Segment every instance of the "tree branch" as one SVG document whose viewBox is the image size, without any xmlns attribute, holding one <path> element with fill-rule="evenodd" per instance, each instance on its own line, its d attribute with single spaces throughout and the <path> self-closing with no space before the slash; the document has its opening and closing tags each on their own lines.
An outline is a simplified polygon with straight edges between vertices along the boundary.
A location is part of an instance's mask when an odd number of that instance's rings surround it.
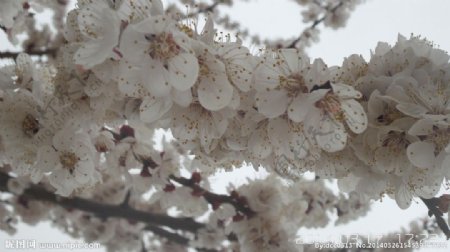
<svg viewBox="0 0 450 252">
<path fill-rule="evenodd" d="M 75 209 L 91 213 L 102 218 L 124 218 L 133 221 L 142 222 L 152 226 L 159 225 L 168 227 L 173 229 L 177 229 L 186 231 L 195 232 L 205 225 L 197 222 L 191 218 L 176 218 L 161 214 L 150 213 L 134 209 L 129 207 L 125 208 L 121 205 L 116 205 L 104 204 L 77 197 L 69 198 L 60 197 L 48 191 L 40 186 L 33 185 L 26 189 L 21 196 L 29 200 L 35 200 L 48 202 L 59 205 L 67 209 Z M 8 180 L 13 178 L 6 173 L 0 171 L 0 191 L 9 192 L 7 185 Z"/>
<path fill-rule="evenodd" d="M 146 230 L 150 231 L 156 235 L 162 237 L 162 238 L 166 238 L 170 241 L 174 242 L 180 245 L 187 246 L 185 247 L 189 246 L 189 239 L 185 237 L 175 233 L 171 232 L 159 227 L 155 226 L 146 226 L 145 229 Z M 202 252 L 216 252 L 218 251 L 214 249 L 196 248 L 197 251 Z"/>
<path fill-rule="evenodd" d="M 315 20 L 309 28 L 304 30 L 294 41 L 286 47 L 284 48 L 296 48 L 296 45 L 301 39 L 306 30 L 313 29 L 314 29 L 321 23 L 325 20 L 328 15 L 330 13 L 333 13 L 342 6 L 343 6 L 344 1 L 340 1 L 336 6 L 329 10 L 329 13 L 327 12 L 322 18 Z"/>
<path fill-rule="evenodd" d="M 161 237 L 166 238 L 171 241 L 172 241 L 181 245 L 188 245 L 189 241 L 189 239 L 178 234 L 170 232 L 162 228 L 155 226 L 153 226 L 149 225 L 145 227 L 145 231 L 146 230 L 150 231 L 156 235 Z"/>
<path fill-rule="evenodd" d="M 26 53 L 32 56 L 46 56 L 55 57 L 56 55 L 57 50 L 55 49 L 47 49 L 45 50 L 36 50 L 24 51 L 24 53 Z M 11 58 L 15 59 L 21 52 L 17 52 L 3 51 L 4 52 L 0 52 L 0 58 Z"/>
<path fill-rule="evenodd" d="M 190 14 L 186 17 L 190 17 L 189 18 L 197 16 L 199 14 L 204 13 L 213 12 L 216 7 L 224 1 L 220 0 L 217 0 L 212 3 L 212 4 L 207 6 L 203 8 L 197 9 L 199 10 L 194 13 Z"/>
<path fill-rule="evenodd" d="M 245 198 L 237 196 L 227 195 L 216 194 L 208 191 L 204 189 L 197 184 L 191 179 L 188 179 L 180 177 L 176 177 L 172 175 L 168 178 L 184 186 L 192 188 L 194 194 L 201 196 L 209 203 L 213 206 L 213 208 L 223 203 L 228 203 L 232 205 L 235 209 L 249 218 L 253 217 L 256 213 L 246 204 Z"/>
<path fill-rule="evenodd" d="M 427 207 L 429 210 L 428 214 L 430 217 L 434 215 L 436 219 L 436 221 L 439 227 L 446 236 L 448 241 L 449 238 L 450 240 L 450 230 L 447 224 L 443 218 L 443 213 L 439 210 L 438 206 L 439 200 L 438 198 L 433 198 L 429 199 L 421 198 L 421 199 Z"/>
</svg>

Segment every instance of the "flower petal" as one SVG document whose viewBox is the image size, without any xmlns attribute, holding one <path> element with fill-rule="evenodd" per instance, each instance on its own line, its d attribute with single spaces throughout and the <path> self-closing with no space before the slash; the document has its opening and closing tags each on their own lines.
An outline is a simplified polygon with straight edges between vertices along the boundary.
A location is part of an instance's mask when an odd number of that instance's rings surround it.
<svg viewBox="0 0 450 252">
<path fill-rule="evenodd" d="M 340 83 L 336 83 L 336 84 L 331 83 L 332 88 L 334 93 L 338 95 L 340 98 L 347 99 L 355 98 L 358 99 L 362 97 L 362 94 L 351 86 L 344 84 Z"/>
<path fill-rule="evenodd" d="M 266 90 L 264 89 L 269 88 L 271 89 L 277 87 L 279 84 L 279 78 L 280 74 L 282 77 L 282 72 L 280 68 L 275 66 L 274 68 L 273 64 L 275 64 L 274 60 L 269 60 L 266 62 L 261 63 L 257 68 L 256 67 L 254 78 L 255 88 L 258 90 Z"/>
<path fill-rule="evenodd" d="M 407 209 L 411 205 L 412 199 L 413 198 L 412 194 L 408 189 L 406 185 L 407 184 L 401 184 L 397 189 L 395 193 L 395 199 L 398 206 L 402 209 Z"/>
<path fill-rule="evenodd" d="M 255 131 L 253 133 L 250 137 L 248 143 L 248 147 L 251 154 L 255 157 L 260 159 L 264 159 L 269 156 L 272 152 L 272 146 L 269 141 L 266 130 L 262 126 L 262 128 Z"/>
<path fill-rule="evenodd" d="M 183 53 L 185 54 L 180 54 L 170 59 L 168 63 L 169 75 L 170 84 L 175 88 L 180 91 L 184 91 L 190 89 L 194 84 L 197 80 L 198 75 L 199 67 L 197 59 L 194 55 L 187 53 Z"/>
<path fill-rule="evenodd" d="M 187 107 L 191 104 L 192 100 L 193 99 L 191 90 L 181 91 L 176 90 L 178 89 L 172 89 L 171 91 L 171 95 L 173 102 L 174 102 L 178 105 L 183 107 Z"/>
<path fill-rule="evenodd" d="M 272 90 L 270 91 L 261 91 L 256 94 L 256 105 L 259 112 L 268 118 L 274 118 L 279 116 L 285 112 L 288 105 L 289 100 L 286 91 L 282 90 Z"/>
<path fill-rule="evenodd" d="M 368 123 L 367 117 L 365 112 L 363 108 L 360 103 L 355 100 L 352 99 L 348 100 L 341 101 L 341 107 L 344 113 L 346 122 L 349 127 L 354 133 L 359 134 L 365 131 L 367 127 Z"/>
<path fill-rule="evenodd" d="M 304 121 L 308 113 L 313 105 L 310 100 L 309 97 L 301 94 L 294 98 L 294 99 L 290 104 L 288 108 L 288 114 L 289 118 L 295 122 L 300 122 Z"/>
<path fill-rule="evenodd" d="M 433 127 L 434 125 L 432 121 L 430 120 L 424 119 L 420 119 L 412 125 L 410 129 L 408 130 L 408 134 L 410 134 L 416 136 L 425 136 L 431 134 L 433 131 Z"/>
<path fill-rule="evenodd" d="M 221 109 L 227 106 L 230 102 L 232 98 L 233 94 L 233 88 L 229 82 L 225 75 L 219 75 L 214 78 L 201 78 L 200 82 L 198 86 L 198 96 L 200 104 L 205 108 L 212 111 L 216 111 Z"/>
<path fill-rule="evenodd" d="M 166 113 L 169 111 L 173 104 L 171 99 L 162 97 L 161 98 L 151 97 L 146 97 L 148 98 L 144 98 L 140 106 L 140 116 L 141 120 L 145 122 L 150 123 L 154 122 L 159 119 Z"/>
<path fill-rule="evenodd" d="M 144 86 L 149 90 L 152 95 L 159 97 L 165 96 L 169 94 L 171 87 L 169 84 L 168 71 L 163 65 L 160 61 L 150 59 L 144 62 L 147 63 L 143 66 L 145 70 L 141 70 L 142 80 L 145 80 Z"/>
<path fill-rule="evenodd" d="M 347 134 L 343 125 L 339 122 L 334 121 L 330 118 L 325 116 L 320 123 L 320 131 L 315 132 L 315 138 L 319 146 L 324 150 L 328 152 L 334 152 L 342 150 L 346 146 L 347 138 Z"/>
<path fill-rule="evenodd" d="M 426 142 L 417 142 L 410 144 L 407 148 L 407 155 L 409 159 L 410 162 L 414 165 L 420 168 L 426 168 L 431 166 L 434 164 L 435 156 L 434 154 L 435 146 L 434 144 Z"/>
<path fill-rule="evenodd" d="M 145 40 L 145 34 L 140 32 L 136 30 L 134 25 L 130 25 L 126 27 L 121 36 L 120 46 L 120 50 L 126 60 L 131 62 L 136 63 L 142 62 L 145 58 L 150 56 L 145 53 L 148 49 L 149 45 L 149 41 Z"/>
</svg>

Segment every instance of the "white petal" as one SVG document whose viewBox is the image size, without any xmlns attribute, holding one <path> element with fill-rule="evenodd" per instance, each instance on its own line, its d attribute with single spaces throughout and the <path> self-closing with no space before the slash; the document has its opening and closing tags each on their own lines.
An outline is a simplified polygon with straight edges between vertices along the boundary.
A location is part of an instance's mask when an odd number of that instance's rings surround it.
<svg viewBox="0 0 450 252">
<path fill-rule="evenodd" d="M 355 190 L 356 186 L 358 183 L 360 179 L 361 178 L 356 177 L 351 174 L 348 175 L 350 176 L 337 180 L 337 184 L 340 191 L 347 193 L 351 193 L 350 192 Z"/>
<path fill-rule="evenodd" d="M 198 75 L 199 67 L 197 59 L 194 55 L 186 53 L 175 56 L 168 61 L 169 69 L 169 76 L 170 84 L 175 88 L 181 91 L 184 91 L 189 89 L 193 86 L 197 79 Z"/>
<path fill-rule="evenodd" d="M 441 182 L 434 182 L 436 183 L 431 183 L 431 185 L 422 186 L 414 191 L 420 197 L 428 199 L 435 197 L 436 195 L 439 191 L 441 187 Z"/>
<path fill-rule="evenodd" d="M 198 125 L 199 115 L 195 112 L 191 111 L 188 109 L 174 109 L 172 117 L 172 125 L 171 130 L 174 137 L 180 140 L 191 140 L 197 138 L 198 134 Z"/>
<path fill-rule="evenodd" d="M 125 28 L 122 35 L 121 34 L 120 50 L 126 60 L 132 62 L 137 63 L 142 62 L 145 58 L 150 57 L 146 52 L 149 46 L 149 42 L 145 38 L 145 34 L 135 30 L 134 25 L 130 25 Z"/>
<path fill-rule="evenodd" d="M 261 91 L 256 94 L 256 105 L 259 112 L 268 118 L 274 118 L 279 116 L 285 112 L 288 105 L 289 99 L 286 92 L 283 90 L 272 90 L 270 91 Z"/>
<path fill-rule="evenodd" d="M 117 45 L 120 31 L 120 21 L 116 13 L 103 4 L 98 1 L 82 9 L 78 17 L 81 32 L 86 36 L 91 39 L 89 42 L 83 43 L 75 55 L 76 64 L 80 64 L 87 68 L 89 68 L 102 62 L 109 56 L 112 54 L 112 49 Z"/>
<path fill-rule="evenodd" d="M 122 62 L 120 68 L 120 75 L 118 83 L 119 90 L 125 95 L 129 97 L 142 98 L 142 97 L 150 95 L 147 89 L 144 89 L 141 76 L 139 73 L 142 71 L 140 68 L 134 67 L 129 64 L 125 62 Z"/>
<path fill-rule="evenodd" d="M 151 2 L 152 6 L 150 12 L 153 16 L 159 15 L 163 15 L 164 13 L 164 9 L 163 4 L 161 0 L 152 0 Z"/>
<path fill-rule="evenodd" d="M 168 95 L 170 92 L 171 87 L 169 83 L 169 74 L 167 70 L 160 61 L 149 59 L 151 60 L 146 60 L 146 63 L 141 70 L 142 80 L 145 80 L 144 86 L 149 90 L 152 95 L 160 97 Z"/>
<path fill-rule="evenodd" d="M 61 170 L 54 171 L 49 177 L 49 181 L 51 185 L 57 189 L 56 194 L 58 194 L 65 197 L 69 196 L 73 191 L 75 187 L 75 181 L 72 181 L 72 177 L 67 170 L 59 169 Z"/>
<path fill-rule="evenodd" d="M 342 150 L 346 146 L 347 138 L 347 134 L 344 127 L 341 123 L 333 121 L 333 120 L 325 116 L 320 123 L 320 131 L 315 132 L 315 138 L 319 146 L 324 150 L 328 152 L 334 152 Z"/>
<path fill-rule="evenodd" d="M 355 100 L 351 99 L 347 100 L 341 101 L 341 106 L 345 115 L 345 119 L 347 124 L 352 131 L 357 134 L 364 132 L 368 125 L 366 113 L 360 103 Z"/>
<path fill-rule="evenodd" d="M 260 159 L 264 159 L 270 155 L 272 151 L 272 148 L 267 135 L 265 128 L 254 131 L 249 140 L 248 145 L 250 153 L 255 157 Z"/>
<path fill-rule="evenodd" d="M 233 59 L 233 61 L 226 64 L 227 72 L 228 76 L 229 74 L 230 79 L 234 85 L 244 92 L 248 92 L 250 90 L 252 83 L 252 71 L 253 67 L 251 63 L 249 58 L 244 58 L 242 59 Z"/>
<path fill-rule="evenodd" d="M 92 161 L 90 160 L 86 160 L 88 161 L 79 161 L 76 166 L 73 173 L 74 176 L 76 181 L 81 184 L 84 184 L 88 182 L 91 178 L 93 170 L 94 165 Z"/>
<path fill-rule="evenodd" d="M 280 118 L 278 118 L 269 121 L 267 128 L 269 139 L 274 149 L 274 153 L 280 156 L 285 155 L 289 159 L 294 160 L 299 160 L 304 158 L 308 155 L 310 147 L 310 143 L 306 138 L 302 131 L 294 131 L 290 128 L 288 124 L 288 120 Z"/>
<path fill-rule="evenodd" d="M 102 34 L 109 24 L 106 22 L 111 20 L 104 20 L 104 18 L 109 18 L 112 14 L 114 17 L 115 13 L 107 5 L 105 1 L 95 1 L 94 3 L 83 6 L 79 11 L 78 22 L 80 30 L 84 36 L 95 39 L 102 35 Z"/>
<path fill-rule="evenodd" d="M 290 104 L 288 108 L 288 114 L 289 118 L 295 122 L 303 122 L 305 119 L 312 106 L 314 105 L 306 95 L 298 95 Z"/>
<path fill-rule="evenodd" d="M 102 63 L 108 56 L 112 55 L 112 51 L 113 47 L 109 47 L 104 45 L 98 41 L 88 41 L 90 42 L 83 43 L 81 47 L 77 51 L 74 56 L 75 63 L 81 65 L 86 68 L 89 69 L 98 64 Z"/>
<path fill-rule="evenodd" d="M 52 142 L 54 147 L 59 151 L 65 150 L 69 150 L 71 146 L 71 142 L 73 141 L 73 137 L 74 139 L 73 133 L 70 128 L 62 128 L 64 129 L 58 131 L 53 138 L 53 140 Z"/>
<path fill-rule="evenodd" d="M 233 95 L 231 100 L 227 108 L 234 110 L 238 110 L 239 109 L 241 100 L 240 93 L 238 90 L 239 89 L 233 89 Z"/>
<path fill-rule="evenodd" d="M 135 30 L 141 32 L 145 34 L 160 34 L 168 30 L 168 26 L 170 26 L 173 24 L 173 20 L 165 16 L 161 15 L 153 17 L 152 17 L 145 19 L 142 21 L 134 25 Z"/>
<path fill-rule="evenodd" d="M 281 70 L 280 68 L 272 65 L 272 61 L 262 63 L 256 68 L 255 73 L 255 82 L 254 80 L 256 90 L 266 90 L 264 89 L 269 88 L 271 89 L 277 87 L 279 84 L 279 76 L 282 75 Z"/>
<path fill-rule="evenodd" d="M 395 199 L 398 206 L 402 209 L 407 209 L 411 205 L 412 197 L 413 199 L 412 194 L 408 189 L 406 185 L 407 184 L 401 184 L 397 189 L 395 193 Z"/>
<path fill-rule="evenodd" d="M 362 97 L 362 94 L 351 86 L 339 83 L 335 84 L 333 84 L 331 83 L 332 88 L 334 93 L 338 95 L 340 97 L 344 99 L 347 99 L 354 98 L 358 99 Z"/>
<path fill-rule="evenodd" d="M 434 144 L 425 142 L 417 142 L 410 144 L 407 148 L 407 155 L 411 163 L 416 166 L 420 168 L 422 168 L 431 167 L 434 163 L 435 157 L 434 152 L 435 148 Z"/>
<path fill-rule="evenodd" d="M 408 131 L 408 135 L 409 134 L 416 136 L 425 136 L 431 134 L 433 131 L 433 127 L 434 125 L 432 121 L 430 120 L 425 119 L 421 119 L 414 123 Z"/>
<path fill-rule="evenodd" d="M 171 91 L 171 95 L 173 102 L 183 107 L 188 107 L 191 103 L 193 98 L 192 97 L 192 93 L 190 89 L 185 91 L 179 91 L 176 89 L 172 89 Z"/>
<path fill-rule="evenodd" d="M 59 162 L 59 158 L 58 154 L 52 147 L 48 146 L 43 146 L 41 147 L 40 147 L 37 155 L 38 159 L 37 161 L 36 168 L 43 172 L 46 172 L 54 170 L 58 166 Z"/>
<path fill-rule="evenodd" d="M 207 78 L 202 78 L 198 86 L 198 96 L 200 104 L 205 108 L 212 111 L 216 111 L 221 109 L 227 106 L 230 102 L 232 98 L 233 94 L 233 88 L 226 77 L 220 75 L 213 79 Z"/>
<path fill-rule="evenodd" d="M 212 143 L 214 139 L 220 138 L 220 135 L 212 118 L 208 118 L 200 121 L 199 128 L 199 136 L 201 144 L 204 149 L 205 153 L 210 153 L 212 150 Z"/>
<path fill-rule="evenodd" d="M 443 160 L 441 166 L 441 170 L 445 171 L 445 173 L 444 174 L 446 179 L 449 180 L 450 178 L 450 155 L 447 155 Z"/>
<path fill-rule="evenodd" d="M 311 145 L 305 135 L 301 132 L 291 132 L 289 141 L 287 141 L 288 153 L 288 157 L 293 158 L 291 159 L 297 160 L 305 158 L 309 153 L 309 150 Z"/>
<path fill-rule="evenodd" d="M 290 71 L 292 72 L 296 72 L 300 71 L 302 65 L 298 63 L 300 63 L 302 59 L 299 53 L 298 49 L 282 49 L 279 51 L 281 57 L 286 63 L 288 66 Z"/>
<path fill-rule="evenodd" d="M 214 22 L 212 16 L 213 15 L 208 14 L 207 17 L 205 24 L 201 33 L 201 41 L 209 45 L 212 45 L 214 42 L 214 37 L 216 36 L 214 26 Z"/>
<path fill-rule="evenodd" d="M 428 109 L 422 106 L 416 104 L 408 103 L 401 103 L 396 106 L 397 109 L 407 115 L 414 117 L 420 117 L 424 115 L 428 112 Z"/>
<path fill-rule="evenodd" d="M 159 119 L 168 111 L 169 111 L 173 104 L 171 99 L 169 98 L 162 98 L 148 97 L 143 100 L 140 106 L 140 117 L 142 121 L 149 123 L 151 123 Z"/>
<path fill-rule="evenodd" d="M 276 118 L 274 119 L 269 121 L 268 125 L 267 126 L 267 134 L 271 144 L 273 146 L 275 154 L 280 155 L 285 154 L 286 148 L 286 144 L 289 139 L 288 140 L 289 134 L 289 127 L 285 120 L 281 118 Z"/>
</svg>

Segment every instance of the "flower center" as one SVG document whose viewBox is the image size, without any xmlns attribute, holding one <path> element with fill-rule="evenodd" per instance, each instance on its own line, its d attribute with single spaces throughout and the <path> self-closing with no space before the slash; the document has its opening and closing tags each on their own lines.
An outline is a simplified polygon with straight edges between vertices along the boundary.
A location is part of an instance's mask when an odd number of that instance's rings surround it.
<svg viewBox="0 0 450 252">
<path fill-rule="evenodd" d="M 183 24 L 179 26 L 180 31 L 181 31 L 191 38 L 195 37 L 194 36 L 194 32 L 193 29 L 192 29 L 188 26 L 184 24 Z"/>
<path fill-rule="evenodd" d="M 401 112 L 394 108 L 390 106 L 389 106 L 385 109 L 385 113 L 377 117 L 377 122 L 384 125 L 388 125 L 394 121 L 403 117 L 405 117 L 404 116 Z"/>
<path fill-rule="evenodd" d="M 150 43 L 148 48 L 148 52 L 150 56 L 154 59 L 165 60 L 169 59 L 179 54 L 181 49 L 180 48 L 175 41 L 171 33 L 162 33 L 157 35 L 153 34 L 148 34 L 144 36 Z"/>
<path fill-rule="evenodd" d="M 400 132 L 390 131 L 384 138 L 382 142 L 382 147 L 387 147 L 391 149 L 393 153 L 400 153 L 401 151 L 406 150 L 406 149 L 411 142 L 405 137 L 407 135 L 403 132 Z"/>
<path fill-rule="evenodd" d="M 210 72 L 209 68 L 205 61 L 206 60 L 201 57 L 198 57 L 199 69 L 199 74 L 202 76 L 208 76 L 208 75 Z"/>
<path fill-rule="evenodd" d="M 335 120 L 339 121 L 343 121 L 345 118 L 344 112 L 342 110 L 340 102 L 338 98 L 335 94 L 330 91 L 320 100 L 315 103 L 315 107 L 322 109 L 332 115 Z"/>
<path fill-rule="evenodd" d="M 80 159 L 72 152 L 62 152 L 62 153 L 60 156 L 60 161 L 64 168 L 68 169 L 70 173 L 73 173 L 74 168 L 75 170 L 75 165 L 77 164 Z"/>
<path fill-rule="evenodd" d="M 37 119 L 33 116 L 31 114 L 27 114 L 22 122 L 22 129 L 26 136 L 27 135 L 29 137 L 33 137 L 39 130 L 39 123 Z"/>
<path fill-rule="evenodd" d="M 297 74 L 295 74 L 288 77 L 283 76 L 279 76 L 279 86 L 287 91 L 289 97 L 296 97 L 299 92 L 304 93 L 309 93 L 309 91 L 306 85 L 302 76 Z"/>
<path fill-rule="evenodd" d="M 450 141 L 450 128 L 438 129 L 437 127 L 433 127 L 433 132 L 431 135 L 427 136 L 427 140 L 428 139 L 435 144 L 436 148 L 435 152 L 436 155 L 440 153 L 442 150 L 446 148 Z"/>
</svg>

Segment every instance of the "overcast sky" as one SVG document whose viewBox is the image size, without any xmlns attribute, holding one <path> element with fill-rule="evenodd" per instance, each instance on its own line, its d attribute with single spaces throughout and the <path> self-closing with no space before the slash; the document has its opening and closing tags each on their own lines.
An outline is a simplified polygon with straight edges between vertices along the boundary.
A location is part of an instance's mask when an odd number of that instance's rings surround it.
<svg viewBox="0 0 450 252">
<path fill-rule="evenodd" d="M 384 41 L 392 44 L 396 41 L 398 33 L 408 36 L 412 33 L 416 35 L 421 35 L 434 42 L 446 51 L 450 51 L 450 30 L 448 26 L 450 22 L 450 0 L 367 0 L 366 2 L 358 6 L 352 14 L 345 28 L 337 30 L 322 29 L 319 43 L 310 48 L 308 52 L 311 58 L 322 57 L 329 66 L 340 64 L 345 57 L 355 53 L 362 54 L 368 61 L 370 54 L 370 50 L 375 48 L 378 41 Z M 299 34 L 303 28 L 301 24 L 300 7 L 291 0 L 254 0 L 248 3 L 242 2 L 237 4 L 229 11 L 235 19 L 242 20 L 244 26 L 266 38 L 290 38 Z M 382 234 L 399 230 L 415 218 L 426 216 L 427 210 L 423 204 L 415 203 L 407 210 L 400 210 L 393 201 L 385 198 L 382 203 L 378 202 L 373 204 L 373 209 L 368 216 L 342 227 L 311 230 L 310 232 L 316 234 L 351 234 L 356 232 L 362 234 Z M 17 239 L 35 239 L 42 242 L 65 242 L 71 239 L 46 223 L 33 227 L 20 225 L 20 231 L 12 238 Z M 0 34 L 0 50 L 11 49 L 7 44 L 4 34 Z M 4 233 L 0 231 L 0 248 L 2 248 L 6 237 Z M 423 249 L 420 251 L 437 251 L 429 249 Z M 85 251 L 104 251 L 90 249 Z"/>
</svg>

